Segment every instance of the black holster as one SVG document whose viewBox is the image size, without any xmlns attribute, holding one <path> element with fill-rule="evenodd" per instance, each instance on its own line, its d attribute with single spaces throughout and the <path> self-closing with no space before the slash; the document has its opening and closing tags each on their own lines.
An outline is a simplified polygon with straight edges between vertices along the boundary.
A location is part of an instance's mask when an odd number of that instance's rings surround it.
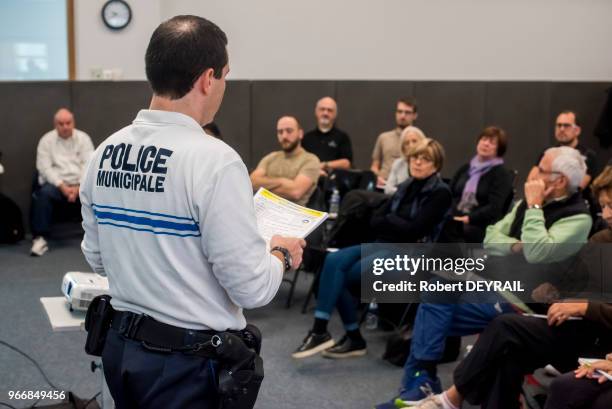
<svg viewBox="0 0 612 409">
<path fill-rule="evenodd" d="M 94 298 L 88 308 L 85 320 L 85 329 L 87 332 L 87 337 L 85 346 L 85 350 L 88 354 L 96 356 L 101 356 L 103 351 L 107 335 L 110 328 L 114 310 L 110 302 L 112 296 L 106 295 L 101 295 Z"/>
<path fill-rule="evenodd" d="M 213 345 L 217 351 L 220 367 L 218 373 L 219 392 L 222 397 L 221 408 L 242 409 L 250 409 L 254 407 L 261 384 L 264 377 L 263 361 L 259 354 L 261 346 L 261 334 L 258 328 L 253 325 L 249 324 L 245 329 L 237 333 L 228 331 L 218 334 L 218 338 L 213 338 Z"/>
</svg>

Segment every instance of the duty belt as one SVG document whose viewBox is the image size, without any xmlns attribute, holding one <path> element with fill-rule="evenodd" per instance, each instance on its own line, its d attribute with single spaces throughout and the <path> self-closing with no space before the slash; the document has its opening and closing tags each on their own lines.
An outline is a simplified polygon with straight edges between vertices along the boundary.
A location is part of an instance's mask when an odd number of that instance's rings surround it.
<svg viewBox="0 0 612 409">
<path fill-rule="evenodd" d="M 146 315 L 123 311 L 114 311 L 111 327 L 126 338 L 140 342 L 147 349 L 159 352 L 181 352 L 211 358 L 217 357 L 215 348 L 220 340 L 216 331 L 208 330 L 195 330 L 177 327 L 157 321 Z"/>
</svg>

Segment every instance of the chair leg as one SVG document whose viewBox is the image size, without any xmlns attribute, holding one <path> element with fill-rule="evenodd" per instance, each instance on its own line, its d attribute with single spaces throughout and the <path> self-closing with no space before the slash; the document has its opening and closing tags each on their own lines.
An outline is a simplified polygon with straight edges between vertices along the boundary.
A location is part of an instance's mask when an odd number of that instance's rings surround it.
<svg viewBox="0 0 612 409">
<path fill-rule="evenodd" d="M 323 267 L 323 263 L 321 263 L 317 268 L 314 274 L 313 280 L 311 284 L 305 300 L 303 304 L 301 312 L 302 314 L 306 314 L 307 312 L 308 306 L 313 295 L 316 287 Z"/>
<path fill-rule="evenodd" d="M 290 283 L 289 293 L 286 302 L 285 308 L 288 309 L 291 307 L 291 304 L 294 293 L 295 288 L 299 274 L 301 266 L 295 270 L 294 276 Z"/>
</svg>

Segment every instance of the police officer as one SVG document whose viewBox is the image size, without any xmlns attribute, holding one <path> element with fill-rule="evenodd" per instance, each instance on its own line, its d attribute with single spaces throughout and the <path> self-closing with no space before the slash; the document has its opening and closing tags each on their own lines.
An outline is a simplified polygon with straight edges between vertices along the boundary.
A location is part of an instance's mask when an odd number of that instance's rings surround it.
<svg viewBox="0 0 612 409">
<path fill-rule="evenodd" d="M 210 347 L 212 337 L 220 331 L 244 329 L 246 324 L 242 309 L 263 306 L 272 300 L 280 285 L 284 271 L 300 264 L 305 243 L 302 239 L 273 236 L 269 250 L 257 230 L 249 174 L 239 155 L 221 140 L 205 135 L 201 126 L 212 121 L 222 101 L 228 68 L 227 39 L 223 31 L 212 22 L 196 16 L 176 16 L 160 25 L 153 33 L 146 52 L 146 74 L 154 93 L 149 110 L 140 110 L 132 124 L 118 131 L 101 144 L 94 154 L 81 187 L 84 235 L 82 250 L 93 271 L 108 275 L 114 313 L 102 356 L 107 384 L 118 408 L 217 408 L 220 402 L 216 378 L 219 363 Z"/>
</svg>

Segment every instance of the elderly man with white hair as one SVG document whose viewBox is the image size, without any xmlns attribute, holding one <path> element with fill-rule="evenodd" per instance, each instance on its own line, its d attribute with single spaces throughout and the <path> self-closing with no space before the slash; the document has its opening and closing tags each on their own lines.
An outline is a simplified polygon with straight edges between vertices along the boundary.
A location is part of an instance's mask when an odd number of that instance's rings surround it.
<svg viewBox="0 0 612 409">
<path fill-rule="evenodd" d="M 525 199 L 517 203 L 505 217 L 494 225 L 488 226 L 484 243 L 489 257 L 486 261 L 486 271 L 481 272 L 488 278 L 498 280 L 518 280 L 526 287 L 537 287 L 539 283 L 546 281 L 554 274 L 564 274 L 559 267 L 577 253 L 587 241 L 592 221 L 585 203 L 578 188 L 586 172 L 585 160 L 578 151 L 569 147 L 555 147 L 547 150 L 539 162 L 537 175 L 525 183 L 524 190 Z M 404 376 L 398 397 L 375 407 L 379 409 L 394 408 L 396 399 L 403 401 L 417 401 L 427 396 L 426 392 L 441 393 L 441 385 L 437 373 L 437 365 L 443 356 L 445 341 L 448 336 L 463 336 L 479 333 L 496 317 L 505 313 L 528 312 L 527 307 L 518 297 L 535 297 L 535 292 L 528 290 L 524 294 L 502 292 L 496 293 L 456 293 L 451 296 L 429 302 L 431 295 L 424 294 L 415 319 L 410 354 L 404 367 Z"/>
<path fill-rule="evenodd" d="M 80 181 L 88 161 L 94 149 L 91 139 L 88 134 L 75 128 L 74 114 L 66 108 L 61 108 L 54 114 L 54 129 L 46 133 L 39 142 L 37 149 L 36 166 L 39 176 L 38 184 L 34 190 L 32 197 L 31 226 L 33 241 L 30 255 L 41 256 L 48 251 L 48 245 L 46 239 L 50 232 L 53 212 L 54 208 L 73 203 L 78 210 Z"/>
</svg>

